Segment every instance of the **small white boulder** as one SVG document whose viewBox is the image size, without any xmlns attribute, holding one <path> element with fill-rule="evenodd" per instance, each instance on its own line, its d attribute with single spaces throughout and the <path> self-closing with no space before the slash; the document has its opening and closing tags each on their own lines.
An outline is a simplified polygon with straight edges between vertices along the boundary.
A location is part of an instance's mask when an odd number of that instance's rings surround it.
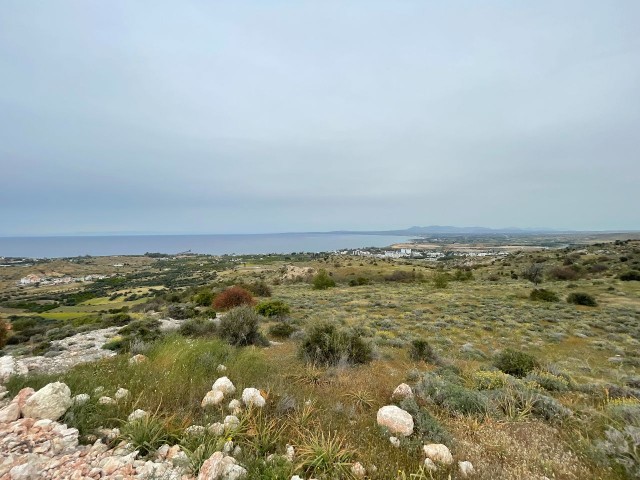
<svg viewBox="0 0 640 480">
<path fill-rule="evenodd" d="M 114 396 L 116 400 L 119 400 L 127 398 L 130 394 L 129 390 L 128 390 L 124 388 L 118 388 Z"/>
<path fill-rule="evenodd" d="M 141 409 L 135 409 L 128 417 L 128 422 L 132 422 L 143 419 L 144 418 L 148 416 L 147 412 Z"/>
<path fill-rule="evenodd" d="M 28 418 L 57 420 L 67 411 L 72 404 L 70 388 L 62 382 L 55 382 L 47 385 L 29 397 L 22 408 L 22 412 L 24 416 Z"/>
<path fill-rule="evenodd" d="M 265 406 L 266 400 L 262 396 L 259 390 L 255 388 L 244 388 L 242 395 L 242 400 L 247 407 L 257 407 L 261 408 Z"/>
<path fill-rule="evenodd" d="M 222 391 L 216 390 L 211 391 L 207 392 L 200 405 L 204 408 L 209 406 L 213 406 L 218 405 L 223 401 L 224 395 Z"/>
<path fill-rule="evenodd" d="M 215 391 L 217 390 L 221 392 L 225 395 L 232 395 L 236 392 L 236 388 L 229 378 L 224 376 L 217 379 L 212 386 L 212 390 Z"/>
<path fill-rule="evenodd" d="M 380 408 L 377 413 L 377 421 L 378 425 L 387 428 L 391 433 L 403 436 L 409 436 L 413 433 L 414 425 L 412 416 L 406 411 L 394 405 L 388 405 Z"/>
<path fill-rule="evenodd" d="M 458 464 L 460 474 L 462 478 L 468 478 L 474 475 L 475 474 L 475 470 L 471 462 L 467 461 L 459 461 Z"/>
<path fill-rule="evenodd" d="M 443 444 L 430 444 L 422 446 L 426 457 L 430 459 L 436 463 L 447 465 L 451 465 L 453 462 L 453 457 L 448 447 Z"/>
</svg>

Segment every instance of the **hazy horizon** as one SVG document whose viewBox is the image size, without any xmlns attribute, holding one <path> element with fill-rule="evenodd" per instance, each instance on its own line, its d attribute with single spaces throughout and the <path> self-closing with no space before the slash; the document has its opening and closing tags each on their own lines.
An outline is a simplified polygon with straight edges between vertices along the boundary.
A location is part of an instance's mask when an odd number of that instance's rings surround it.
<svg viewBox="0 0 640 480">
<path fill-rule="evenodd" d="M 0 3 L 0 152 L 3 181 L 0 190 L 0 236 L 97 235 L 118 232 L 158 234 L 231 234 L 401 229 L 414 225 L 469 225 L 587 231 L 631 231 L 640 229 L 640 161 L 640 37 L 637 33 L 640 5 L 637 1 L 437 2 L 410 1 L 294 2 L 145 2 L 64 0 L 40 3 L 9 0 Z"/>
</svg>

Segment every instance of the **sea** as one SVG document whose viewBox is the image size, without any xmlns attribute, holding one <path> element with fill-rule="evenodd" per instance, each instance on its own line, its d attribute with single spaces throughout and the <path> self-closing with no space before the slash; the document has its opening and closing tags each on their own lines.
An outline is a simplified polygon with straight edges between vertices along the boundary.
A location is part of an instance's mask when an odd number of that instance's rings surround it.
<svg viewBox="0 0 640 480">
<path fill-rule="evenodd" d="M 0 237 L 0 257 L 52 258 L 84 256 L 139 255 L 150 253 L 176 254 L 186 252 L 215 255 L 252 254 L 282 254 L 304 252 L 329 252 L 337 250 L 373 247 L 386 247 L 396 243 L 408 242 L 412 237 L 390 235 L 325 233 L 283 233 L 278 234 L 204 235 L 140 235 L 86 236 L 24 237 Z"/>
</svg>

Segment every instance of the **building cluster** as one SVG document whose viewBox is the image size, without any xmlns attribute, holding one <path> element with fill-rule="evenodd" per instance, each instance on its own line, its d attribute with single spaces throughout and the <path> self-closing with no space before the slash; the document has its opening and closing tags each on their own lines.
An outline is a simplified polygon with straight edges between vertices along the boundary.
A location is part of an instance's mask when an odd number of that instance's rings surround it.
<svg viewBox="0 0 640 480">
<path fill-rule="evenodd" d="M 92 274 L 78 277 L 64 276 L 50 276 L 34 274 L 30 274 L 20 279 L 18 285 L 26 286 L 33 285 L 37 286 L 52 285 L 59 285 L 84 282 L 90 282 L 106 278 L 113 275 Z"/>
<path fill-rule="evenodd" d="M 343 255 L 362 256 L 374 258 L 413 258 L 437 260 L 444 257 L 482 257 L 505 256 L 509 253 L 505 251 L 496 251 L 492 250 L 484 251 L 453 251 L 431 250 L 417 250 L 409 248 L 403 248 L 392 250 L 370 249 L 360 249 L 337 251 L 336 253 Z"/>
</svg>

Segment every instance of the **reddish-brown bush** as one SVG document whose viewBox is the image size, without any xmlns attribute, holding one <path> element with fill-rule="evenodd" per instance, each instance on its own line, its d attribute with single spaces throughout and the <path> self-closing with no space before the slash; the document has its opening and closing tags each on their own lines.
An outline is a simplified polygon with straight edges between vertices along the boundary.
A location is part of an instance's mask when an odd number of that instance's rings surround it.
<svg viewBox="0 0 640 480">
<path fill-rule="evenodd" d="M 213 301 L 213 307 L 217 310 L 226 310 L 243 305 L 252 305 L 256 302 L 250 292 L 243 288 L 238 286 L 233 286 L 216 295 Z"/>
<path fill-rule="evenodd" d="M 578 268 L 574 265 L 570 266 L 561 266 L 553 268 L 549 273 L 550 277 L 556 280 L 575 280 L 580 277 L 580 272 Z"/>
</svg>

